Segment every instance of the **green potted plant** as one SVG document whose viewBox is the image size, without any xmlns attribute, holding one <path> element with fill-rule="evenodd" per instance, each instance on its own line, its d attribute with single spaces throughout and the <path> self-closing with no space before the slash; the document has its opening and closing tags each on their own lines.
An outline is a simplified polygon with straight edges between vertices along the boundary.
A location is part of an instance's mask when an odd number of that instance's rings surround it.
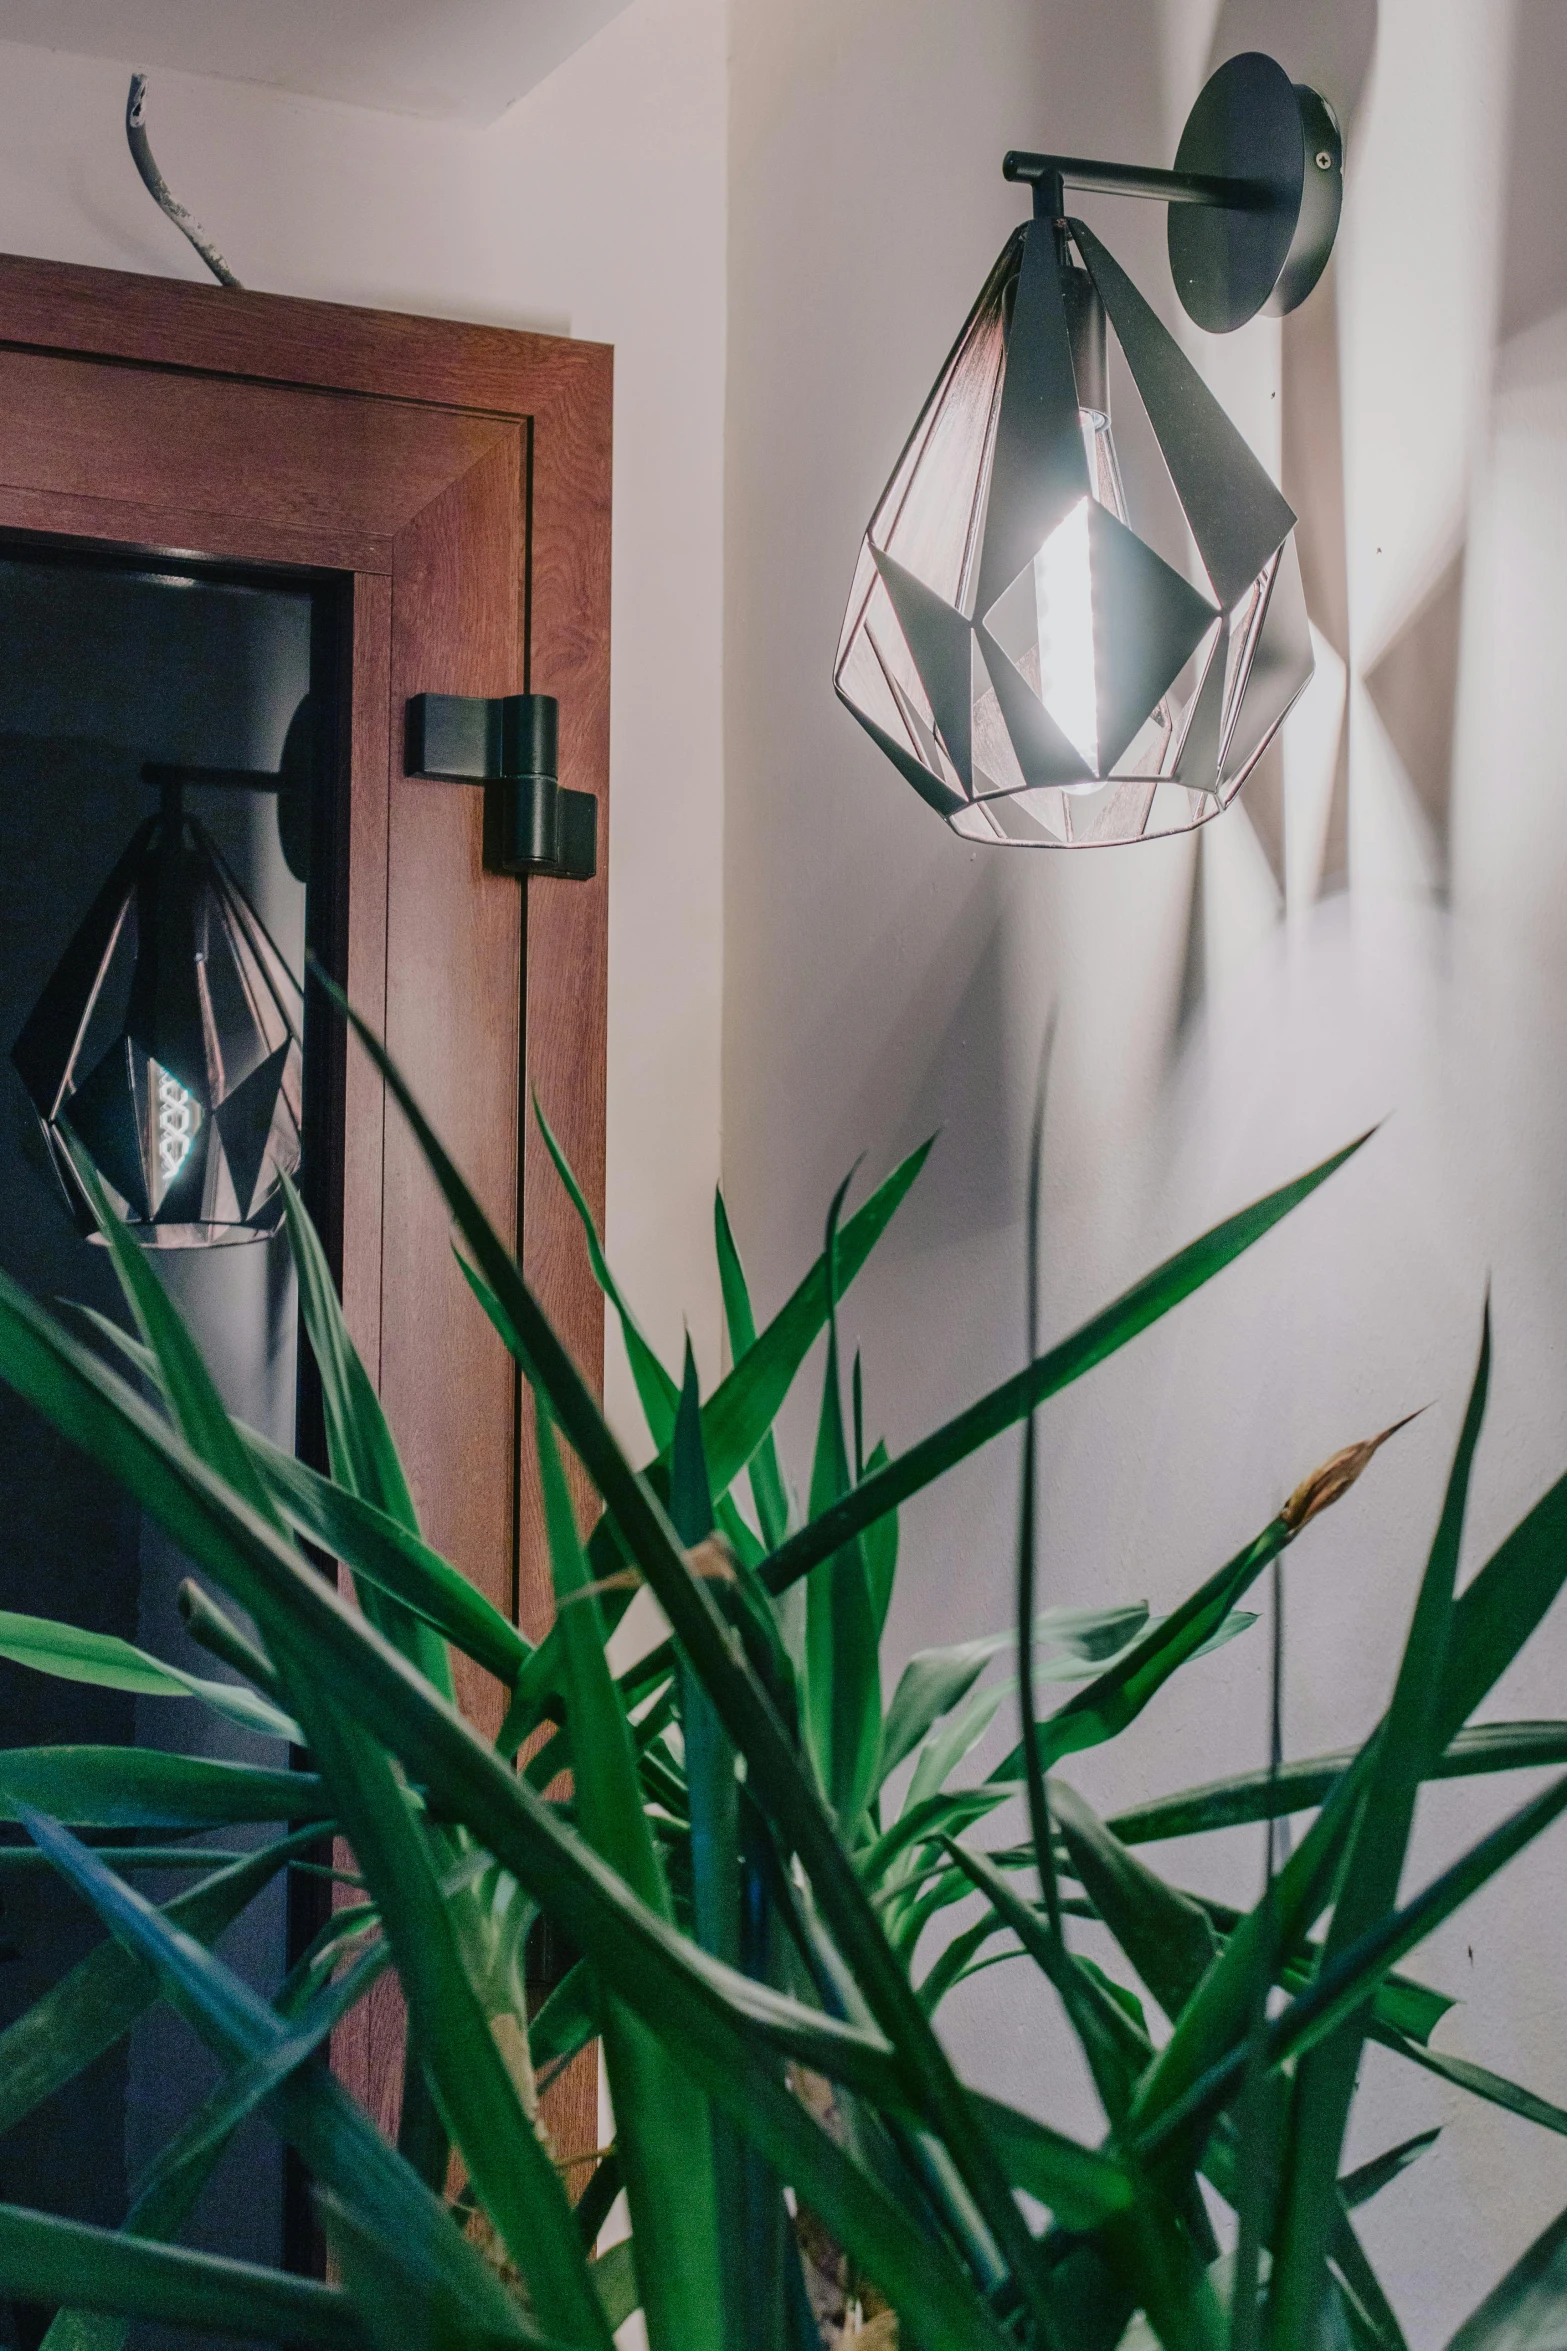
<svg viewBox="0 0 1567 2351">
<path fill-rule="evenodd" d="M 622 1320 L 656 1455 L 637 1471 L 396 1071 L 361 1028 L 449 1206 L 464 1274 L 531 1385 L 558 1616 L 535 1648 L 423 1541 L 393 1443 L 297 1199 L 288 1226 L 324 1402 L 332 1474 L 320 1476 L 231 1420 L 163 1288 L 100 1198 L 98 1210 L 135 1325 L 95 1351 L 46 1309 L 0 1280 L 0 1376 L 131 1491 L 192 1560 L 187 1621 L 240 1679 L 199 1683 L 122 1644 L 36 1619 L 0 1618 L 0 1650 L 43 1671 L 187 1692 L 295 1739 L 310 1767 L 290 1774 L 135 1750 L 47 1748 L 0 1753 L 0 1807 L 103 1920 L 106 1941 L 0 2038 L 0 2125 L 10 2128 L 165 1999 L 220 2057 L 223 2080 L 147 2171 L 117 2232 L 0 2207 L 0 2287 L 57 2306 L 49 2351 L 113 2351 L 137 2316 L 329 2351 L 485 2344 L 597 2346 L 639 2308 L 654 2351 L 801 2351 L 842 2333 L 943 2351 L 1110 2351 L 1144 2332 L 1172 2351 L 1400 2344 L 1400 2328 L 1356 2233 L 1355 2210 L 1423 2151 L 1414 2141 L 1347 2175 L 1340 2164 L 1358 2057 L 1368 2039 L 1548 2129 L 1567 2114 L 1430 2046 L 1447 1998 L 1404 1969 L 1423 1938 L 1567 1807 L 1567 1777 L 1551 1783 L 1406 1902 L 1399 1889 L 1416 1792 L 1427 1777 L 1567 1762 L 1567 1723 L 1475 1725 L 1473 1717 L 1567 1580 L 1567 1479 L 1550 1490 L 1456 1597 L 1456 1554 L 1488 1383 L 1488 1335 L 1386 1712 L 1357 1752 L 1253 1770 L 1100 1820 L 1057 1767 L 1122 1732 L 1202 1650 L 1245 1629 L 1244 1596 L 1360 1474 L 1383 1439 L 1351 1447 L 1305 1480 L 1258 1536 L 1163 1619 L 1132 1599 L 1069 1614 L 1035 1606 L 1031 1522 L 1033 1413 L 1243 1253 L 1342 1164 L 1346 1151 L 1218 1226 L 897 1460 L 865 1445 L 857 1367 L 842 1405 L 836 1307 L 920 1169 L 918 1152 L 848 1218 L 835 1200 L 821 1258 L 759 1333 L 721 1202 L 716 1230 L 734 1368 L 708 1397 L 661 1366 L 616 1290 L 584 1212 L 596 1268 Z M 1027 1431 L 1014 1630 L 913 1658 L 884 1702 L 879 1661 L 902 1502 L 1009 1426 Z M 938 2033 L 940 2003 L 969 1973 L 1005 1959 L 1034 1970 L 1080 2042 L 1104 2115 L 1092 2145 L 964 2085 Z M 260 2108 L 306 2163 L 332 2253 L 330 2284 L 182 2250 L 179 2230 L 233 2130 Z M 239 1981 L 211 1945 L 281 1869 L 316 1865 L 329 1834 L 351 1853 L 349 1895 L 271 2003 Z M 1313 1825 L 1244 1914 L 1196 1897 L 1149 1865 L 1162 1838 L 1309 1811 Z M 328 2036 L 388 1968 L 401 1979 L 408 2033 L 402 2127 L 391 2146 L 328 2070 Z M 538 2122 L 538 2085 L 592 2039 L 601 2041 L 617 2131 L 571 2197 Z M 1567 2299 L 1566 2217 L 1475 2311 L 1453 2351 L 1520 2344 Z M 823 1328 L 828 1361 L 806 1517 L 791 1521 L 772 1422 Z M 966 1759 L 1006 1693 L 986 1669 L 1007 1650 L 1034 1733 L 982 1779 Z M 451 1651 L 474 1658 L 509 1694 L 499 1739 L 486 1743 L 453 1706 Z M 520 1953 L 541 1914 L 580 1956 L 531 2018 Z M 660 1602 L 669 1634 L 617 1673 L 607 1639 L 642 1585 Z M 137 1889 L 151 1822 L 189 1880 L 162 1908 Z M 224 1811 L 280 1832 L 239 1859 L 203 1858 Z M 1074 1946 L 1082 1918 L 1107 1928 L 1119 1959 L 1102 1969 Z M 569 1450 L 599 1501 L 584 1541 L 566 1476 Z M 316 1570 L 306 1540 L 349 1569 L 357 1608 Z M 1221 2253 L 1202 2183 L 1235 2215 Z M 631 2235 L 598 2249 L 622 2191 Z M 1021 1798 L 1023 1833 L 995 1842 L 1003 1808 Z"/>
</svg>

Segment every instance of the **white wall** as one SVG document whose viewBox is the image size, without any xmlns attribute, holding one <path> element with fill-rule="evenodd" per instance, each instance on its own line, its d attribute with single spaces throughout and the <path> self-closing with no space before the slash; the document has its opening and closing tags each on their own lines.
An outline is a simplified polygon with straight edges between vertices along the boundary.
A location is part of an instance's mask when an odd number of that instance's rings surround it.
<svg viewBox="0 0 1567 2351">
<path fill-rule="evenodd" d="M 867 1179 L 940 1124 L 932 1169 L 849 1307 L 876 1427 L 901 1446 L 1017 1365 L 1022 1350 L 1021 1193 L 1034 1065 L 1049 1008 L 1061 1015 L 1048 1125 L 1047 1327 L 1060 1333 L 1180 1241 L 1379 1119 L 1388 1122 L 1359 1160 L 1247 1262 L 1045 1413 L 1044 1596 L 1173 1603 L 1263 1524 L 1314 1462 L 1421 1403 L 1433 1406 L 1291 1558 L 1287 1747 L 1305 1756 L 1363 1736 L 1386 1693 L 1464 1402 L 1490 1272 L 1498 1356 L 1465 1556 L 1472 1567 L 1567 1463 L 1567 1269 L 1563 1241 L 1564 789 L 1561 548 L 1567 541 L 1567 273 L 1557 0 L 1526 0 L 1516 69 L 1500 0 L 1043 0 L 732 1 L 724 1166 L 732 1212 L 770 1307 L 816 1249 L 830 1188 L 863 1149 Z M 1261 451 L 1276 463 L 1292 429 L 1345 499 L 1342 546 L 1321 483 L 1302 509 L 1319 596 L 1320 680 L 1287 737 L 1285 807 L 1267 785 L 1199 840 L 1080 855 L 973 850 L 943 830 L 833 701 L 828 672 L 860 531 L 937 367 L 1020 204 L 997 170 L 1012 143 L 1162 161 L 1211 62 L 1252 44 L 1317 77 L 1350 119 L 1348 194 L 1335 278 L 1283 332 L 1263 321 L 1204 361 Z M 1365 2231 L 1418 2347 L 1439 2343 L 1567 2195 L 1567 2149 L 1372 2053 L 1358 2155 L 1441 2120 L 1439 2149 L 1368 2212 Z M 1421 1954 L 1426 1974 L 1465 2000 L 1436 2037 L 1563 2100 L 1561 1830 Z M 905 1513 L 902 1648 L 1001 1627 L 1008 1618 L 1016 1452 L 1000 1443 Z M 1069 1773 L 1104 1807 L 1264 1760 L 1263 1628 L 1192 1671 L 1127 1740 Z M 1043 1996 L 1019 1969 L 988 1975 L 944 2010 L 955 2049 L 979 2079 L 1087 2125 L 1092 2108 Z M 1422 1809 L 1410 1883 L 1525 1794 L 1517 1778 L 1435 1791 Z M 1171 316 L 1161 225 L 1150 207 L 1099 202 L 1093 222 Z M 1487 1709 L 1495 1718 L 1558 1713 L 1565 1631 L 1556 1617 Z M 1212 1892 L 1251 1899 L 1262 1857 L 1251 1833 L 1234 1853 L 1168 1848 L 1164 1862 Z M 1347 885 L 1333 876 L 1341 654 L 1348 659 Z"/>
<path fill-rule="evenodd" d="M 1489 1269 L 1499 1352 L 1466 1558 L 1472 1566 L 1563 1464 L 1567 1369 L 1562 1187 L 1567 986 L 1560 556 L 1567 525 L 1567 196 L 1552 94 L 1562 82 L 1555 0 L 813 0 L 638 0 L 492 132 L 472 133 L 159 74 L 152 127 L 169 176 L 255 285 L 577 331 L 618 345 L 610 1215 L 611 1245 L 653 1334 L 673 1352 L 685 1311 L 709 1376 L 720 1360 L 708 1255 L 722 977 L 724 1179 L 764 1309 L 814 1252 L 831 1186 L 862 1149 L 872 1172 L 941 1124 L 933 1167 L 850 1306 L 875 1424 L 902 1445 L 1020 1360 L 1022 1170 L 1039 1037 L 1059 1008 L 1047 1175 L 1047 1324 L 1062 1331 L 1193 1231 L 1380 1118 L 1388 1123 L 1351 1170 L 1219 1285 L 1048 1410 L 1045 1597 L 1175 1600 L 1262 1524 L 1307 1467 L 1417 1403 L 1434 1405 L 1292 1558 L 1287 1743 L 1307 1755 L 1363 1734 L 1385 1692 L 1461 1411 Z M 975 852 L 940 828 L 832 701 L 828 671 L 859 532 L 934 371 L 1020 207 L 997 167 L 1014 142 L 1161 159 L 1214 57 L 1257 42 L 1323 83 L 1350 120 L 1349 198 L 1334 278 L 1284 331 L 1261 323 L 1204 361 L 1269 459 L 1305 434 L 1303 535 L 1318 588 L 1319 682 L 1288 731 L 1285 804 L 1266 788 L 1198 840 L 1082 857 Z M 1440 2149 L 1372 2209 L 1366 2228 L 1418 2348 L 1436 2344 L 1567 2194 L 1567 2150 L 1372 2056 L 1365 2151 L 1441 2119 Z M 196 266 L 144 199 L 123 153 L 119 69 L 7 51 L 0 245 L 177 274 Z M 1560 2016 L 1560 1831 L 1425 1954 L 1428 1975 L 1466 1999 L 1437 2038 L 1567 2100 Z M 1015 1455 L 1000 1444 L 906 1514 L 901 1647 L 1000 1626 L 1008 1611 Z M 1075 1769 L 1104 1807 L 1262 1758 L 1265 1660 L 1261 1630 L 1201 1666 L 1122 1746 Z M 977 2077 L 1087 2124 L 1086 2094 L 1043 1997 L 1003 1970 L 949 2009 L 954 2048 Z M 1423 1811 L 1413 1878 L 1523 1793 L 1515 1780 L 1438 1790 Z M 1083 207 L 1169 316 L 1160 219 L 1151 206 Z M 1561 1714 L 1556 1621 L 1492 1702 L 1496 1716 Z M 1190 1882 L 1246 1897 L 1261 1856 L 1171 1850 Z M 1334 803 L 1340 704 L 1348 716 L 1347 806 Z"/>
<path fill-rule="evenodd" d="M 637 0 L 552 77 L 485 131 L 431 123 L 225 82 L 153 72 L 148 121 L 163 171 L 250 287 L 572 333 L 616 345 L 608 1230 L 652 1332 L 677 1353 L 685 1315 L 710 1359 L 716 1349 L 715 1287 L 709 1271 L 711 1190 L 718 1174 L 721 945 L 720 584 L 725 287 L 724 0 Z M 193 253 L 147 198 L 128 158 L 122 126 L 128 67 L 15 46 L 0 49 L 11 129 L 0 148 L 0 249 L 177 276 L 205 277 Z M 634 1428 L 635 1408 L 617 1347 L 610 1361 L 611 1406 Z"/>
</svg>

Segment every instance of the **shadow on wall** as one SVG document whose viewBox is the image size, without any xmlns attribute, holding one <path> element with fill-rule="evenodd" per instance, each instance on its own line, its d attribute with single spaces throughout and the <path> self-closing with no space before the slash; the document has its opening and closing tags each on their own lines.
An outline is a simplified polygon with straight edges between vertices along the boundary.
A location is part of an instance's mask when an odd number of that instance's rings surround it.
<svg viewBox="0 0 1567 2351">
<path fill-rule="evenodd" d="M 1567 13 L 1556 0 L 1516 0 L 1500 246 L 1501 274 L 1496 322 L 1498 351 L 1567 310 L 1567 153 L 1560 136 L 1560 92 L 1567 83 Z M 1462 536 L 1432 582 L 1363 672 L 1371 705 L 1414 790 L 1437 849 L 1444 885 L 1450 866 L 1457 708 L 1467 545 Z"/>
<path fill-rule="evenodd" d="M 907 1250 L 922 1251 L 949 1245 L 955 1232 L 985 1234 L 1008 1230 L 1016 1216 L 1016 1171 L 1027 1151 L 1026 1107 L 1018 1099 L 1010 1077 L 1019 1045 L 1026 1061 L 1030 1041 L 1018 1038 L 1005 933 L 1005 873 L 999 857 L 979 865 L 975 887 L 959 904 L 934 956 L 912 969 L 910 992 L 889 1027 L 878 1063 L 868 1071 L 860 1106 L 865 1137 L 897 1133 L 907 1148 L 933 1134 L 961 1138 L 961 1149 L 943 1152 L 902 1213 L 898 1240 Z"/>
<path fill-rule="evenodd" d="M 1296 535 L 1308 608 L 1315 629 L 1345 665 L 1349 657 L 1343 417 L 1336 274 L 1332 264 L 1312 298 L 1284 321 L 1281 342 L 1282 488 L 1300 518 Z M 1224 0 L 1207 60 L 1209 73 L 1235 54 L 1256 48 L 1278 57 L 1293 77 L 1323 92 L 1338 115 L 1353 169 L 1353 131 L 1375 55 L 1379 0 L 1322 0 L 1303 8 L 1297 0 Z M 1309 872 L 1289 873 L 1284 746 L 1272 746 L 1244 801 L 1281 895 L 1306 904 L 1346 887 L 1348 879 L 1348 705 L 1338 716 L 1326 822 L 1314 828 Z"/>
<path fill-rule="evenodd" d="M 858 1147 L 894 1150 L 944 1123 L 948 1138 L 887 1251 L 1016 1220 L 1023 1144 L 1002 1019 L 1016 1020 L 1030 1071 L 1053 975 L 1019 1005 L 1019 933 L 1058 930 L 1053 907 L 1073 894 L 1068 875 L 1007 872 L 1014 860 L 966 854 L 856 729 L 830 692 L 832 654 L 861 533 L 921 402 L 999 248 L 1028 210 L 1026 193 L 1001 181 L 1000 158 L 1013 145 L 1141 158 L 1161 151 L 1161 92 L 1146 0 L 1104 0 L 1085 43 L 1080 0 L 873 0 L 851 12 L 814 0 L 784 10 L 739 0 L 733 16 L 726 672 L 725 1182 L 758 1241 L 757 1283 L 792 1280 L 797 1250 L 818 1245 L 823 1205 Z M 1082 208 L 1138 283 L 1159 284 L 1163 228 L 1155 206 L 1087 200 Z"/>
<path fill-rule="evenodd" d="M 1567 213 L 1567 148 L 1561 137 L 1561 93 L 1567 85 L 1567 13 L 1557 0 L 1517 0 L 1514 38 L 1513 81 L 1502 238 L 1502 278 L 1497 334 L 1501 344 L 1567 307 L 1567 239 L 1561 228 Z"/>
<path fill-rule="evenodd" d="M 1235 927 L 1234 893 L 1251 909 L 1242 926 L 1247 936 L 1270 927 L 1284 909 L 1299 911 L 1347 888 L 1349 877 L 1349 702 L 1341 687 L 1350 662 L 1344 423 L 1336 267 L 1332 260 L 1311 297 L 1281 323 L 1279 371 L 1281 487 L 1298 517 L 1296 540 L 1319 674 L 1309 695 L 1317 720 L 1303 727 L 1300 716 L 1268 747 L 1249 780 L 1222 843 L 1206 835 L 1192 863 L 1186 943 L 1171 1042 L 1177 1051 L 1203 1008 L 1216 943 Z M 1375 59 L 1379 0 L 1222 0 L 1208 52 L 1204 77 L 1238 54 L 1257 49 L 1280 60 L 1290 75 L 1326 95 L 1343 129 L 1353 174 L 1353 132 Z M 1447 805 L 1454 711 L 1448 701 L 1441 780 L 1421 792 L 1427 805 Z"/>
<path fill-rule="evenodd" d="M 1208 61 L 1209 74 L 1233 55 L 1256 48 L 1278 58 L 1297 81 L 1305 81 L 1326 96 L 1337 114 L 1348 144 L 1375 54 L 1379 0 L 1272 0 L 1224 0 L 1218 15 Z M 1542 0 L 1547 11 L 1553 0 Z"/>
<path fill-rule="evenodd" d="M 1524 938 L 1555 979 L 1561 967 L 1560 898 L 1567 869 L 1567 795 L 1560 712 L 1561 544 L 1567 517 L 1567 155 L 1560 137 L 1560 95 L 1567 72 L 1567 13 L 1556 0 L 1517 0 L 1500 168 L 1495 337 L 1489 428 L 1479 462 L 1469 553 L 1458 749 L 1458 861 L 1466 905 L 1505 908 L 1513 940 Z"/>
</svg>

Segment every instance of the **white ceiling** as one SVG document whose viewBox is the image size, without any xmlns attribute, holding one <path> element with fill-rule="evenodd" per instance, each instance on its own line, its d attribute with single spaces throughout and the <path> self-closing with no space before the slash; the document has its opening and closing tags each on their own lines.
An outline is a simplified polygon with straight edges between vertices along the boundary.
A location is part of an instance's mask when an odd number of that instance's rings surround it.
<svg viewBox="0 0 1567 2351">
<path fill-rule="evenodd" d="M 198 74 L 246 80 L 384 110 L 486 124 L 551 72 L 626 5 L 628 0 L 0 0 L 0 39 Z"/>
</svg>

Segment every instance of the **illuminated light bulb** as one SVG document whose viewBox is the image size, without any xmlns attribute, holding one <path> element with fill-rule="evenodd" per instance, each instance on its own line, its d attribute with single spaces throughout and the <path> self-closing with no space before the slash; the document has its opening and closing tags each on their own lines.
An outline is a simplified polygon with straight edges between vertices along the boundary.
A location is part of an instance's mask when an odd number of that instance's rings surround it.
<svg viewBox="0 0 1567 2351">
<path fill-rule="evenodd" d="M 1064 734 L 1082 756 L 1091 776 L 1098 774 L 1098 720 L 1088 499 L 1081 500 L 1052 532 L 1033 560 L 1041 702 Z"/>
</svg>

